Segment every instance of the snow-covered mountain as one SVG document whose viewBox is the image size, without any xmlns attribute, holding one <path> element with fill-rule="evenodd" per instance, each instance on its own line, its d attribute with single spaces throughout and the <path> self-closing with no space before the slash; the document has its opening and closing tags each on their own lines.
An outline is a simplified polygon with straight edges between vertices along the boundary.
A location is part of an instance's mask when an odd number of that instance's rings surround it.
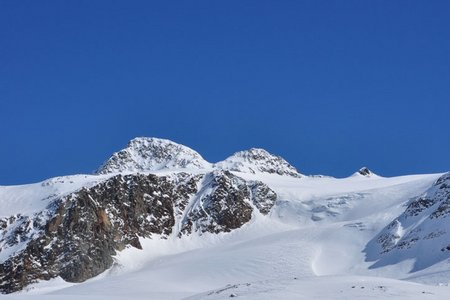
<svg viewBox="0 0 450 300">
<path fill-rule="evenodd" d="M 1 293 L 22 292 L 8 297 L 66 298 L 83 299 L 127 299 L 132 298 L 173 299 L 221 299 L 240 296 L 250 299 L 328 299 L 405 297 L 442 299 L 450 290 L 446 285 L 450 282 L 448 222 L 450 194 L 450 174 L 413 175 L 388 178 L 379 176 L 364 167 L 350 177 L 341 179 L 324 176 L 304 176 L 282 158 L 259 149 L 238 152 L 221 162 L 209 163 L 192 149 L 167 140 L 152 138 L 136 138 L 105 162 L 94 175 L 76 175 L 53 178 L 40 183 L 18 186 L 0 186 L 0 289 Z M 441 285 L 435 286 L 419 284 L 410 281 Z"/>
<path fill-rule="evenodd" d="M 210 168 L 211 164 L 204 160 L 200 154 L 190 148 L 165 139 L 140 137 L 134 139 L 129 142 L 127 147 L 113 154 L 96 172 L 98 174 L 116 173 L 125 172 L 136 172 L 155 171 L 163 169 L 205 169 Z"/>
<path fill-rule="evenodd" d="M 413 271 L 423 270 L 449 258 L 450 248 L 450 213 L 450 173 L 447 173 L 442 176 L 421 196 L 409 202 L 404 212 L 385 227 L 368 245 L 367 250 L 369 254 L 369 258 L 375 262 L 374 267 L 388 264 L 392 264 L 407 260 L 414 260 Z"/>
<path fill-rule="evenodd" d="M 162 170 L 180 170 L 187 169 L 210 170 L 214 169 L 256 174 L 257 173 L 266 173 L 291 176 L 296 177 L 301 177 L 297 170 L 281 157 L 273 155 L 263 149 L 254 148 L 244 151 L 237 152 L 223 161 L 212 164 L 203 159 L 201 155 L 194 150 L 190 148 L 165 139 L 140 137 L 132 140 L 128 143 L 127 147 L 113 154 L 96 172 L 96 174 L 148 172 Z"/>
<path fill-rule="evenodd" d="M 284 175 L 295 177 L 301 177 L 297 170 L 281 157 L 273 155 L 263 149 L 255 148 L 249 149 L 251 150 L 237 152 L 223 161 L 219 162 L 214 165 L 217 168 L 225 170 L 255 174 L 258 173 L 264 173 Z"/>
</svg>

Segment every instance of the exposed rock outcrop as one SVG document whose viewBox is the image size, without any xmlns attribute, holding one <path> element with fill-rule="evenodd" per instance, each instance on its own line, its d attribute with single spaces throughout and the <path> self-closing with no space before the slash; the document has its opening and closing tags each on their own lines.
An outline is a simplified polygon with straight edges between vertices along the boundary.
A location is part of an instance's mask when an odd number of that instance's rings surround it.
<svg viewBox="0 0 450 300">
<path fill-rule="evenodd" d="M 39 188 L 45 189 L 43 201 L 37 210 L 0 218 L 0 292 L 7 293 L 17 291 L 38 280 L 46 280 L 59 276 L 69 282 L 80 282 L 99 274 L 112 266 L 114 262 L 113 255 L 127 247 L 142 248 L 139 238 L 166 238 L 172 234 L 181 238 L 185 235 L 194 234 L 230 232 L 249 222 L 256 213 L 264 215 L 268 214 L 275 203 L 277 196 L 265 183 L 242 179 L 230 172 L 265 173 L 301 177 L 297 170 L 284 160 L 261 149 L 253 149 L 236 153 L 225 161 L 213 165 L 204 160 L 197 152 L 185 146 L 163 139 L 142 137 L 131 140 L 126 148 L 113 154 L 96 172 L 99 176 L 83 176 L 61 177 L 43 182 Z M 160 170 L 168 171 L 162 175 L 148 174 Z"/>
<path fill-rule="evenodd" d="M 358 171 L 353 174 L 353 176 L 364 177 L 368 178 L 375 177 L 380 177 L 377 174 L 373 173 L 370 169 L 366 167 L 363 167 L 358 170 Z"/>
<path fill-rule="evenodd" d="M 3 252 L 14 246 L 20 247 L 11 258 L 0 264 L 0 291 L 5 292 L 15 291 L 38 279 L 48 279 L 59 276 L 70 282 L 80 282 L 99 274 L 111 266 L 113 262 L 112 255 L 130 245 L 140 249 L 139 237 L 150 237 L 154 234 L 165 236 L 170 234 L 175 221 L 174 209 L 176 204 L 180 205 L 196 192 L 196 180 L 191 177 L 184 177 L 184 185 L 175 185 L 174 180 L 166 177 L 158 177 L 154 175 L 117 175 L 98 185 L 88 189 L 84 188 L 68 196 L 55 200 L 43 213 L 30 217 L 19 216 L 16 221 L 10 219 L 4 229 L 3 236 L 6 244 L 2 248 Z"/>
<path fill-rule="evenodd" d="M 414 267 L 414 270 L 422 269 L 438 261 L 447 257 L 443 252 L 448 251 L 450 236 L 450 225 L 450 183 L 450 172 L 440 177 L 426 193 L 410 202 L 404 212 L 387 226 L 370 242 L 366 248 L 369 260 L 378 260 L 374 265 L 374 267 L 380 266 L 387 262 L 391 263 L 410 258 L 414 258 L 417 262 Z M 436 254 L 432 257 L 421 257 L 424 255 L 429 255 L 430 251 Z M 420 249 L 428 249 L 424 252 Z M 374 249 L 378 249 L 374 254 Z"/>
<path fill-rule="evenodd" d="M 227 232 L 240 227 L 244 224 L 250 221 L 253 211 L 252 204 L 263 214 L 267 214 L 274 205 L 276 200 L 276 194 L 266 185 L 261 182 L 248 182 L 239 177 L 234 175 L 228 171 L 216 171 L 206 175 L 202 188 L 196 196 L 196 199 L 186 213 L 186 217 L 183 219 L 181 233 L 190 233 L 194 231 L 218 233 L 221 232 Z"/>
<path fill-rule="evenodd" d="M 59 276 L 70 282 L 80 282 L 99 274 L 112 266 L 116 252 L 130 246 L 142 249 L 139 238 L 163 238 L 173 234 L 180 237 L 195 232 L 228 232 L 250 221 L 255 207 L 262 213 L 267 214 L 276 201 L 276 194 L 261 182 L 248 182 L 228 172 L 217 171 L 203 175 L 195 175 L 184 173 L 174 173 L 169 176 L 163 176 L 136 174 L 114 176 L 90 188 L 85 188 L 55 200 L 44 210 L 32 216 L 19 215 L 0 220 L 0 255 L 8 258 L 0 262 L 0 292 L 7 293 L 17 291 L 38 280 L 46 280 Z M 176 222 L 183 222 L 180 232 L 174 232 Z"/>
</svg>

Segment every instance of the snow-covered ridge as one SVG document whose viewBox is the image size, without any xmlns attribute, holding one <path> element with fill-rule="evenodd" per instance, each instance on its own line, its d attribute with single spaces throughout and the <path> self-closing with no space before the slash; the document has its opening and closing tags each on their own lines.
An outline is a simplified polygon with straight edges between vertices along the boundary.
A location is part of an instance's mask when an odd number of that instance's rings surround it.
<svg viewBox="0 0 450 300">
<path fill-rule="evenodd" d="M 84 187 L 91 187 L 108 178 L 108 175 L 103 176 L 87 175 L 70 175 L 68 176 L 62 176 L 48 179 L 38 183 L 12 186 L 0 186 L 0 218 L 7 217 L 19 214 L 26 215 L 31 215 L 40 211 L 41 211 L 55 199 L 74 192 Z"/>
<path fill-rule="evenodd" d="M 223 161 L 217 163 L 213 166 L 220 169 L 252 174 L 261 173 L 266 173 L 291 176 L 294 177 L 301 177 L 302 175 L 291 165 L 281 157 L 271 154 L 264 149 L 254 148 L 249 149 L 251 150 L 237 152 Z"/>
<path fill-rule="evenodd" d="M 256 174 L 257 173 L 266 173 L 298 177 L 302 176 L 295 168 L 282 158 L 269 153 L 263 149 L 254 148 L 244 151 L 237 152 L 223 161 L 213 164 L 208 162 L 196 151 L 186 146 L 178 144 L 169 140 L 156 138 L 139 137 L 132 140 L 128 143 L 127 147 L 113 154 L 95 173 L 102 174 L 128 172 L 147 172 L 163 170 L 177 170 L 181 169 L 210 170 L 214 169 Z"/>
</svg>

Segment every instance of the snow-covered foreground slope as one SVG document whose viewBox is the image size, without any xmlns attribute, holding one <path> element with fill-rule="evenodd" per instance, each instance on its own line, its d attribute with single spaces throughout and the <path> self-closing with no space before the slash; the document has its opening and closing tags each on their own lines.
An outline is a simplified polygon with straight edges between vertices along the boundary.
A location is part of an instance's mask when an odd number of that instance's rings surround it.
<svg viewBox="0 0 450 300">
<path fill-rule="evenodd" d="M 434 265 L 417 273 L 413 273 L 414 258 L 374 267 L 374 260 L 368 261 L 364 249 L 386 226 L 404 212 L 408 204 L 427 191 L 442 174 L 405 176 L 392 178 L 355 176 L 343 179 L 304 176 L 300 178 L 270 174 L 233 172 L 233 174 L 248 181 L 260 181 L 268 185 L 277 195 L 277 201 L 267 217 L 254 211 L 251 221 L 230 232 L 217 234 L 206 232 L 202 234 L 196 233 L 179 238 L 176 233 L 164 238 L 155 235 L 150 239 L 139 238 L 143 249 L 129 248 L 117 253 L 113 267 L 97 277 L 78 284 L 68 283 L 58 278 L 32 285 L 23 292 L 4 297 L 15 299 L 97 299 L 223 299 L 233 297 L 245 299 L 360 299 L 364 298 L 427 299 L 446 299 L 450 294 L 450 289 L 446 285 L 450 282 L 449 267 L 446 260 L 437 261 Z M 156 171 L 159 176 L 172 174 L 170 170 Z M 10 187 L 0 187 L 0 193 L 4 192 Z M 21 209 L 29 207 L 24 203 Z M 409 279 L 417 282 L 401 280 Z"/>
</svg>

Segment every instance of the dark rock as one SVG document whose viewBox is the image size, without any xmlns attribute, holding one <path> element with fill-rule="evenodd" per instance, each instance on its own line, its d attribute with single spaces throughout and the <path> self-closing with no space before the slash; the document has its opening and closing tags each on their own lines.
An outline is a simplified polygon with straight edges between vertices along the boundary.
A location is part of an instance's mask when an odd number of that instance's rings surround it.
<svg viewBox="0 0 450 300">
<path fill-rule="evenodd" d="M 56 201 L 44 212 L 50 215 L 46 223 L 39 223 L 38 220 L 45 220 L 45 217 L 38 215 L 33 218 L 27 217 L 18 217 L 14 231 L 8 234 L 6 238 L 9 245 L 20 242 L 27 243 L 25 249 L 0 265 L 0 291 L 6 293 L 18 291 L 28 284 L 40 279 L 46 280 L 58 276 L 70 282 L 80 282 L 97 275 L 112 266 L 115 253 L 130 245 L 142 250 L 138 237 L 150 237 L 154 234 L 169 235 L 175 222 L 174 203 L 183 203 L 195 191 L 194 178 L 183 176 L 189 182 L 183 187 L 177 187 L 173 180 L 153 175 L 117 175 L 89 189 L 84 188 L 77 192 Z M 30 236 L 30 229 L 35 233 Z M 33 227 L 29 225 L 33 221 Z"/>
<path fill-rule="evenodd" d="M 251 192 L 251 197 L 253 203 L 263 215 L 268 214 L 271 209 L 274 205 L 277 198 L 276 193 L 272 190 L 265 184 L 261 182 L 257 181 L 249 185 Z"/>
<path fill-rule="evenodd" d="M 194 231 L 217 233 L 222 232 L 227 232 L 240 227 L 251 219 L 252 208 L 249 203 L 250 197 L 250 192 L 244 180 L 234 175 L 227 171 L 217 171 L 207 175 L 205 179 L 205 183 L 194 204 L 188 212 L 186 217 L 183 221 L 182 233 L 190 233 Z"/>
<path fill-rule="evenodd" d="M 424 194 L 410 202 L 405 211 L 387 226 L 373 239 L 367 244 L 365 250 L 368 261 L 376 261 L 372 267 L 378 267 L 399 262 L 402 260 L 414 258 L 416 262 L 411 272 L 419 271 L 441 260 L 449 258 L 447 256 L 435 256 L 433 253 L 438 250 L 445 252 L 448 242 L 449 233 L 446 218 L 450 216 L 450 172 L 441 176 Z M 378 248 L 378 253 L 372 250 Z M 408 249 L 414 249 L 417 251 L 408 251 Z M 421 251 L 426 248 L 429 251 Z"/>
<path fill-rule="evenodd" d="M 407 208 L 405 212 L 406 217 L 407 216 L 416 216 L 420 214 L 423 211 L 435 204 L 435 199 L 428 199 L 423 197 L 419 197 L 418 199 L 410 203 Z"/>
<path fill-rule="evenodd" d="M 139 237 L 150 238 L 155 235 L 163 238 L 173 233 L 181 237 L 185 234 L 209 232 L 213 233 L 228 232 L 241 226 L 250 221 L 253 213 L 253 205 L 263 214 L 267 214 L 276 202 L 276 194 L 262 182 L 249 182 L 226 171 L 218 171 L 205 175 L 192 175 L 185 173 L 177 173 L 170 176 L 143 175 L 139 174 L 114 176 L 90 188 L 83 188 L 73 193 L 60 198 L 55 198 L 45 210 L 33 216 L 25 216 L 19 215 L 0 220 L 0 246 L 21 248 L 0 265 L 0 292 L 7 293 L 18 291 L 38 280 L 47 280 L 59 276 L 70 282 L 81 282 L 103 272 L 114 264 L 113 255 L 129 246 L 142 249 Z M 177 222 L 181 223 L 179 228 L 174 226 Z"/>
<path fill-rule="evenodd" d="M 223 232 L 227 232 L 240 227 L 244 224 L 250 221 L 253 211 L 252 204 L 255 205 L 262 214 L 267 214 L 274 205 L 276 198 L 276 194 L 266 185 L 261 182 L 248 182 L 228 171 L 216 171 L 207 175 L 204 180 L 203 188 L 199 192 L 192 206 L 187 213 L 182 223 L 182 228 L 180 233 L 190 233 L 194 231 L 216 233 Z"/>
<path fill-rule="evenodd" d="M 362 167 L 362 168 L 358 170 L 358 172 L 360 175 L 368 177 L 369 176 L 373 174 L 367 167 Z"/>
</svg>

